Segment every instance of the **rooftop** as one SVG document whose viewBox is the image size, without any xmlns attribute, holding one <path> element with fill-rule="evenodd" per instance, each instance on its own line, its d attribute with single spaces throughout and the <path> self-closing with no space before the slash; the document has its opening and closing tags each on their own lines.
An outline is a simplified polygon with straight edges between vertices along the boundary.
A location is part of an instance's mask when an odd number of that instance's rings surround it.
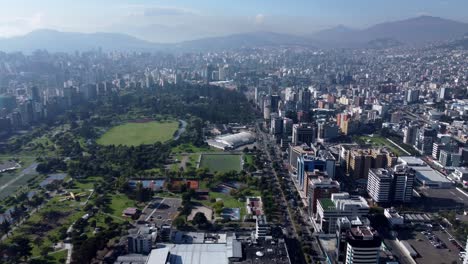
<svg viewBox="0 0 468 264">
<path fill-rule="evenodd" d="M 323 198 L 325 199 L 320 199 L 320 201 L 319 201 L 321 205 L 324 210 L 331 209 L 336 209 L 336 207 L 333 201 L 332 200 L 328 198 Z"/>
</svg>

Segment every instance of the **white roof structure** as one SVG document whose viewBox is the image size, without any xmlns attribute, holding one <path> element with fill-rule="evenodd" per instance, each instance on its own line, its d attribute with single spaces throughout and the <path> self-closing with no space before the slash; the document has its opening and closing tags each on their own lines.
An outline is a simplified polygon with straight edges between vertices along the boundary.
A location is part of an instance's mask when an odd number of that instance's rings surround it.
<svg viewBox="0 0 468 264">
<path fill-rule="evenodd" d="M 161 247 L 152 250 L 150 255 L 146 264 L 208 264 L 229 264 L 229 258 L 242 258 L 242 247 L 241 242 L 229 236 L 221 239 L 223 243 L 212 243 L 190 244 L 166 244 Z"/>
<path fill-rule="evenodd" d="M 234 134 L 230 134 L 222 135 L 217 137 L 213 140 L 207 140 L 208 144 L 214 147 L 219 148 L 236 148 L 240 146 L 252 143 L 255 139 L 255 137 L 252 133 L 245 131 Z"/>
<path fill-rule="evenodd" d="M 147 264 L 184 264 L 188 263 L 193 264 L 229 264 L 228 258 L 233 257 L 232 248 L 232 244 L 228 251 L 227 244 L 176 244 L 172 245 L 166 245 L 166 248 L 152 250 L 149 258 Z M 169 252 L 169 257 L 166 256 Z"/>
<path fill-rule="evenodd" d="M 428 166 L 425 166 L 419 167 L 416 166 L 411 168 L 416 171 L 416 176 L 417 180 L 425 185 L 430 187 L 443 188 L 451 188 L 453 184 L 450 180 L 449 180 L 443 175 L 437 171 L 433 169 Z"/>
</svg>

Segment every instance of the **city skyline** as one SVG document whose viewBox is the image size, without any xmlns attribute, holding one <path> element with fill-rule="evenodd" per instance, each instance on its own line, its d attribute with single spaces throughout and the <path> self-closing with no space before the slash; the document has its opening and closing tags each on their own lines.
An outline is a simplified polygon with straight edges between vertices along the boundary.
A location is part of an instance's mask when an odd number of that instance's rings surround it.
<svg viewBox="0 0 468 264">
<path fill-rule="evenodd" d="M 337 0 L 329 1 L 309 1 L 297 0 L 287 4 L 278 0 L 248 2 L 243 0 L 232 3 L 218 3 L 214 1 L 130 1 L 126 0 L 110 1 L 59 1 L 53 0 L 41 3 L 25 0 L 12 2 L 0 1 L 5 6 L 0 13 L 0 37 L 9 37 L 23 35 L 38 29 L 51 29 L 75 32 L 107 32 L 124 33 L 154 42 L 174 42 L 254 31 L 267 31 L 300 35 L 306 35 L 341 25 L 353 28 L 360 29 L 381 23 L 401 20 L 424 15 L 434 16 L 468 23 L 468 16 L 462 11 L 468 8 L 466 1 L 456 0 L 438 1 L 440 0 L 404 2 L 400 0 L 391 2 L 363 0 L 350 2 Z"/>
</svg>

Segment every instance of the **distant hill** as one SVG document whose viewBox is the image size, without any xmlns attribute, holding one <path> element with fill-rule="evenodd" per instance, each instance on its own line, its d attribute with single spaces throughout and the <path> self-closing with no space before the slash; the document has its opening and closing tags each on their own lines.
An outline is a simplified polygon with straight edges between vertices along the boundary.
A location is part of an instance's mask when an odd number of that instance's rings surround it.
<svg viewBox="0 0 468 264">
<path fill-rule="evenodd" d="M 9 38 L 0 38 L 0 51 L 12 52 L 17 51 L 29 52 L 39 49 L 45 49 L 51 52 L 69 52 L 89 50 L 101 48 L 105 51 L 188 51 L 225 50 L 243 48 L 268 47 L 285 47 L 290 46 L 329 48 L 334 47 L 342 47 L 387 48 L 402 45 L 417 45 L 435 42 L 445 42 L 456 39 L 461 39 L 468 31 L 468 24 L 436 17 L 426 16 L 421 16 L 415 18 L 378 24 L 361 30 L 340 26 L 322 31 L 306 36 L 300 36 L 281 33 L 265 32 L 258 32 L 242 33 L 216 37 L 212 37 L 170 44 L 155 43 L 124 34 L 114 33 L 85 33 L 63 32 L 52 30 L 37 30 L 25 35 Z M 157 40 L 157 34 L 151 38 Z"/>
<path fill-rule="evenodd" d="M 126 51 L 130 50 L 139 51 L 151 51 L 165 48 L 164 46 L 139 39 L 125 34 L 109 33 L 93 33 L 89 34 L 85 33 L 62 32 L 53 30 L 44 29 L 34 31 L 22 36 L 0 39 L 0 50 L 8 52 L 20 51 L 29 52 L 39 49 L 45 49 L 51 52 L 69 52 L 97 49 L 100 47 L 105 51 Z"/>
<path fill-rule="evenodd" d="M 312 47 L 316 45 L 313 41 L 307 38 L 293 35 L 269 32 L 252 32 L 248 33 L 243 33 L 217 37 L 206 38 L 178 43 L 174 47 L 184 50 L 220 50 L 240 48 L 267 47 L 270 46 L 303 46 Z"/>
<path fill-rule="evenodd" d="M 328 29 L 323 30 L 318 32 L 311 35 L 311 38 L 323 41 L 330 42 L 336 42 L 345 40 L 347 38 L 351 38 L 360 30 L 350 28 L 343 25 L 340 25 L 335 27 Z"/>
<path fill-rule="evenodd" d="M 372 40 L 366 43 L 365 46 L 366 48 L 375 49 L 384 49 L 391 48 L 403 45 L 401 42 L 391 38 L 380 38 L 382 39 L 378 39 Z"/>
<path fill-rule="evenodd" d="M 421 44 L 433 42 L 439 42 L 459 38 L 468 32 L 468 24 L 442 18 L 429 16 L 422 16 L 399 21 L 389 22 L 378 24 L 362 30 L 354 30 L 344 27 L 335 28 L 319 32 L 312 35 L 313 39 L 327 41 L 345 46 L 360 44 L 366 45 L 367 43 L 375 40 L 390 39 L 406 44 Z"/>
</svg>

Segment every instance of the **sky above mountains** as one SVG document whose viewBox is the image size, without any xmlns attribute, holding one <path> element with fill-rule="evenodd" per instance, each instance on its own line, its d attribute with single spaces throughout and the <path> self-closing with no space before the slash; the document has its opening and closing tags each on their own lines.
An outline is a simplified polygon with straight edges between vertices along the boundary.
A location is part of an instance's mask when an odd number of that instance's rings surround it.
<svg viewBox="0 0 468 264">
<path fill-rule="evenodd" d="M 302 35 L 343 24 L 355 28 L 364 28 L 373 24 L 424 15 L 438 16 L 459 21 L 468 22 L 468 1 L 464 0 L 344 0 L 212 0 L 46 0 L 0 0 L 0 37 L 7 37 L 25 34 L 36 29 L 46 28 L 66 31 L 89 32 L 112 32 L 125 33 L 151 41 L 162 42 L 172 42 L 251 31 L 268 31 Z"/>
</svg>

